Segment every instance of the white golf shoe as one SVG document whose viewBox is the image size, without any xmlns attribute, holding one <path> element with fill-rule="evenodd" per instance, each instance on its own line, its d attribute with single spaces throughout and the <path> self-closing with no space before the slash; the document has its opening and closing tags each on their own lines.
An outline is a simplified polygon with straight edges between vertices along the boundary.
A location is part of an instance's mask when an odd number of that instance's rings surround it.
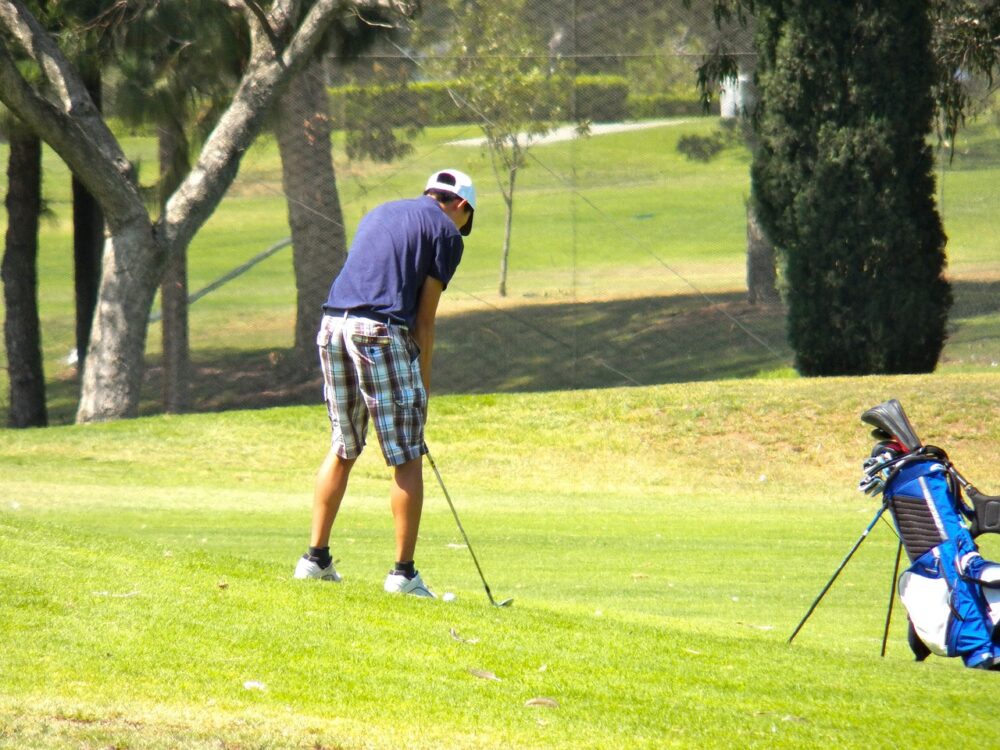
<svg viewBox="0 0 1000 750">
<path fill-rule="evenodd" d="M 423 581 L 418 571 L 412 579 L 407 579 L 404 575 L 391 572 L 387 575 L 384 584 L 384 590 L 389 593 L 394 593 L 409 594 L 415 596 L 427 598 L 436 598 Z"/>
<path fill-rule="evenodd" d="M 294 579 L 315 579 L 333 582 L 340 582 L 341 578 L 335 569 L 332 561 L 329 566 L 322 568 L 307 556 L 302 556 L 298 561 L 294 573 Z"/>
</svg>

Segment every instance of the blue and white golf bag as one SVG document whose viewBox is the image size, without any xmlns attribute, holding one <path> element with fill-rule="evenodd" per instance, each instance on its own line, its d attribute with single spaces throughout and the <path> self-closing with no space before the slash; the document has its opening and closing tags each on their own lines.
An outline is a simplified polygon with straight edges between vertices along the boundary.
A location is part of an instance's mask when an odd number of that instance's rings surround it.
<svg viewBox="0 0 1000 750">
<path fill-rule="evenodd" d="M 985 496 L 964 480 L 939 447 L 921 445 L 897 400 L 890 400 L 866 412 L 861 419 L 875 426 L 874 435 L 879 441 L 867 462 L 860 488 L 872 495 L 881 492 L 911 564 L 898 579 L 898 593 L 910 619 L 909 643 L 918 661 L 931 654 L 962 658 L 966 666 L 1000 670 L 1000 565 L 983 559 L 973 538 L 979 534 L 1000 531 L 1000 497 Z M 962 498 L 963 487 L 973 506 L 966 505 Z"/>
</svg>

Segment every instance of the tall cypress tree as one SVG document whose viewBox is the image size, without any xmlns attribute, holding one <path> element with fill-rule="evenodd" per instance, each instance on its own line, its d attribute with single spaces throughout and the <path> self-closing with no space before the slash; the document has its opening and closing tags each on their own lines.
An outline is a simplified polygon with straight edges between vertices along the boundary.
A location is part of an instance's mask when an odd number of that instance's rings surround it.
<svg viewBox="0 0 1000 750">
<path fill-rule="evenodd" d="M 755 125 L 761 142 L 751 174 L 761 220 L 785 258 L 789 309 L 789 337 L 800 373 L 810 375 L 927 372 L 934 369 L 945 339 L 947 315 L 952 300 L 949 283 L 943 278 L 945 238 L 934 200 L 933 160 L 928 136 L 932 129 L 934 61 L 930 51 L 931 27 L 927 0 L 848 0 L 838 3 L 816 3 L 809 0 L 767 0 L 757 3 L 760 105 Z"/>
</svg>

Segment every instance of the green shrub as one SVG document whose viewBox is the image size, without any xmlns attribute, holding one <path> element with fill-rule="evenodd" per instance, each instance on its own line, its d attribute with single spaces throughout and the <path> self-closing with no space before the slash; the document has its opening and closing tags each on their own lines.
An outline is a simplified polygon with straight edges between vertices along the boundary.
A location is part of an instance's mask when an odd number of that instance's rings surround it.
<svg viewBox="0 0 1000 750">
<path fill-rule="evenodd" d="M 330 89 L 331 117 L 335 129 L 358 129 L 357 123 L 367 123 L 382 130 L 460 124 L 480 121 L 480 117 L 464 103 L 469 97 L 468 83 L 460 81 L 426 81 L 394 86 L 344 86 Z M 573 86 L 565 78 L 541 78 L 529 85 L 537 87 L 538 115 L 540 120 L 551 119 L 555 113 L 573 111 L 574 101 L 577 119 L 603 122 L 630 119 L 701 114 L 700 104 L 694 96 L 689 100 L 674 94 L 639 96 L 630 95 L 628 80 L 622 76 L 608 75 L 577 76 Z"/>
<path fill-rule="evenodd" d="M 677 151 L 693 161 L 709 162 L 715 156 L 725 148 L 725 139 L 721 133 L 715 132 L 709 136 L 691 135 L 685 135 L 680 138 L 676 147 Z"/>
<path fill-rule="evenodd" d="M 608 75 L 588 75 L 575 78 L 575 106 L 577 119 L 601 122 L 619 121 L 628 118 L 628 102 L 629 87 L 628 82 L 624 77 Z M 565 111 L 572 111 L 571 106 Z"/>
<path fill-rule="evenodd" d="M 632 119 L 648 119 L 668 117 L 697 116 L 707 114 L 695 93 L 688 97 L 682 97 L 672 94 L 631 94 L 628 98 L 627 107 L 628 117 Z M 718 115 L 717 105 L 713 110 L 713 114 Z"/>
<path fill-rule="evenodd" d="M 934 120 L 933 58 L 930 53 L 931 25 L 926 13 L 915 13 L 907 0 L 881 2 L 878 13 L 865 12 L 862 5 L 801 4 L 765 29 L 758 71 L 761 83 L 761 110 L 756 126 L 760 140 L 752 171 L 753 189 L 763 225 L 772 241 L 785 251 L 789 310 L 789 336 L 799 372 L 806 375 L 846 375 L 929 372 L 935 368 L 945 338 L 947 316 L 952 298 L 949 284 L 943 274 L 945 238 L 935 203 L 933 157 L 928 143 Z"/>
</svg>

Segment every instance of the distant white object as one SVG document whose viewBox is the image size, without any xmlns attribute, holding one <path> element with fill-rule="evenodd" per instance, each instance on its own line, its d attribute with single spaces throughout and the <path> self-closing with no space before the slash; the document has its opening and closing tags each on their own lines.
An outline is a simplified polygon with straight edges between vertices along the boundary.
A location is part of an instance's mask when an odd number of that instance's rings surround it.
<svg viewBox="0 0 1000 750">
<path fill-rule="evenodd" d="M 720 93 L 720 114 L 723 119 L 730 119 L 740 117 L 750 110 L 753 104 L 752 85 L 752 78 L 750 73 L 740 72 L 736 78 L 729 78 L 722 81 Z"/>
<path fill-rule="evenodd" d="M 65 363 L 70 366 L 76 365 L 79 361 L 78 350 L 74 347 L 68 354 L 65 359 Z"/>
</svg>

